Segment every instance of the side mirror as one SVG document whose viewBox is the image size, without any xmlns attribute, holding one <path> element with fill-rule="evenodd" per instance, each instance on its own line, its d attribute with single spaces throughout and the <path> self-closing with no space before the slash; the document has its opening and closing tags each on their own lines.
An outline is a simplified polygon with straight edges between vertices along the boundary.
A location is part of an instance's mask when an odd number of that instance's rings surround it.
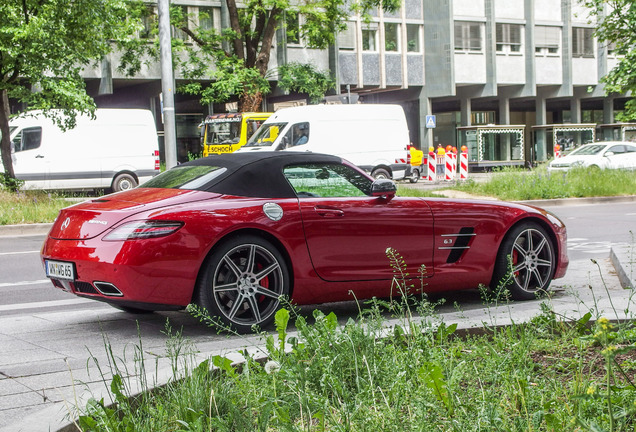
<svg viewBox="0 0 636 432">
<path fill-rule="evenodd" d="M 388 179 L 377 179 L 372 183 L 371 192 L 372 196 L 384 197 L 388 200 L 392 199 L 395 195 L 397 191 L 397 186 L 392 180 Z"/>
<path fill-rule="evenodd" d="M 615 153 L 611 151 L 607 151 L 606 153 L 605 151 L 604 157 L 606 157 L 613 156 Z"/>
</svg>

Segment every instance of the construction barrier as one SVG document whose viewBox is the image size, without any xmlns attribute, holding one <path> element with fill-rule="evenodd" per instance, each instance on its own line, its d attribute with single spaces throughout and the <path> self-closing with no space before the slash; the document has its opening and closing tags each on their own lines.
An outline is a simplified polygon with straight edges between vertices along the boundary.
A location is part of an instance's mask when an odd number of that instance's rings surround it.
<svg viewBox="0 0 636 432">
<path fill-rule="evenodd" d="M 467 180 L 468 176 L 468 155 L 467 148 L 464 146 L 462 149 L 460 156 L 460 180 L 463 181 Z"/>
<path fill-rule="evenodd" d="M 561 148 L 559 144 L 555 144 L 554 149 L 554 155 L 555 159 L 557 159 L 561 157 L 560 152 Z"/>
<path fill-rule="evenodd" d="M 435 182 L 436 180 L 436 159 L 434 151 L 430 151 L 427 160 L 428 158 L 428 173 L 425 179 L 428 182 Z"/>
</svg>

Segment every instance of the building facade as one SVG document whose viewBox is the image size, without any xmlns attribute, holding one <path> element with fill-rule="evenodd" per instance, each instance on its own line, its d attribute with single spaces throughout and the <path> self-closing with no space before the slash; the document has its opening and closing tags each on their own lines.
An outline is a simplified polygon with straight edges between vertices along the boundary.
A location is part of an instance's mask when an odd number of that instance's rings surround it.
<svg viewBox="0 0 636 432">
<path fill-rule="evenodd" d="M 270 62 L 270 71 L 287 62 L 313 63 L 318 69 L 331 70 L 336 76 L 338 93 L 356 95 L 361 103 L 394 103 L 402 105 L 406 113 L 412 142 L 420 148 L 441 145 L 467 146 L 472 168 L 507 165 L 526 165 L 550 159 L 556 142 L 565 148 L 613 135 L 611 128 L 599 126 L 613 124 L 615 111 L 622 109 L 626 98 L 622 96 L 606 96 L 600 80 L 617 62 L 611 46 L 594 38 L 587 10 L 574 0 L 404 0 L 402 8 L 394 13 L 375 12 L 370 23 L 355 15 L 347 23 L 347 29 L 338 36 L 336 46 L 326 50 L 310 50 L 299 40 L 287 40 L 284 30 L 280 29 Z M 113 54 L 97 69 L 86 72 L 87 88 L 100 107 L 137 107 L 153 109 L 161 130 L 160 99 L 160 65 L 150 63 L 134 78 L 117 73 L 117 55 Z M 232 106 L 202 106 L 196 98 L 177 94 L 175 104 L 177 118 L 178 158 L 182 160 L 199 151 L 198 125 L 207 113 L 228 110 Z M 205 10 L 205 20 L 193 24 L 223 28 L 222 2 L 205 0 L 174 0 L 195 17 Z M 304 96 L 280 92 L 272 81 L 273 92 L 265 98 L 263 109 L 271 111 L 285 106 L 306 103 Z M 429 119 L 435 115 L 434 129 Z M 288 25 L 299 24 L 288 20 Z"/>
</svg>

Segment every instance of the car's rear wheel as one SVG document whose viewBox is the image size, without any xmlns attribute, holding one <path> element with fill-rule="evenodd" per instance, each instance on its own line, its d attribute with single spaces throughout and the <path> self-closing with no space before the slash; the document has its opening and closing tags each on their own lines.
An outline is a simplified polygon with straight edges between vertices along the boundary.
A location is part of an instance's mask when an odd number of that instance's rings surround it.
<svg viewBox="0 0 636 432">
<path fill-rule="evenodd" d="M 197 302 L 201 307 L 205 308 L 212 318 L 218 317 L 223 324 L 241 333 L 249 332 L 253 326 L 265 327 L 273 321 L 275 313 L 280 306 L 281 297 L 289 294 L 290 281 L 286 263 L 278 249 L 265 239 L 251 235 L 243 235 L 229 240 L 216 248 L 206 261 L 202 276 L 199 281 Z"/>
<path fill-rule="evenodd" d="M 118 175 L 114 178 L 112 185 L 113 192 L 118 192 L 131 189 L 137 186 L 137 182 L 134 176 L 127 173 L 123 173 Z"/>
<path fill-rule="evenodd" d="M 413 169 L 413 171 L 412 175 L 409 179 L 410 183 L 417 183 L 420 177 L 420 171 L 417 169 Z"/>
<path fill-rule="evenodd" d="M 546 292 L 556 269 L 556 261 L 553 243 L 544 228 L 534 222 L 526 222 L 513 227 L 506 236 L 500 248 L 497 258 L 491 288 L 496 290 L 504 287 L 508 289 L 513 299 L 518 300 L 527 300 L 536 298 L 538 294 Z"/>
<path fill-rule="evenodd" d="M 371 174 L 374 179 L 391 179 L 391 175 L 390 174 L 386 169 L 382 168 L 378 168 L 374 170 L 373 170 L 372 174 Z"/>
</svg>

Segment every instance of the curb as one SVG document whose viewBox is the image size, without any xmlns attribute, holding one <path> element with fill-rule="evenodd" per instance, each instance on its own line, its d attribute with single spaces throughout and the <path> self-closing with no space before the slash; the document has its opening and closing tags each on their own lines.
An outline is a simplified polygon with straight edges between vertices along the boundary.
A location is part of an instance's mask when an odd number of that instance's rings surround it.
<svg viewBox="0 0 636 432">
<path fill-rule="evenodd" d="M 33 224 L 26 224 L 8 225 L 4 225 L 0 226 L 0 236 L 17 236 L 40 235 L 47 234 L 51 227 L 53 223 L 35 223 Z"/>
<path fill-rule="evenodd" d="M 613 247 L 610 250 L 610 259 L 617 273 L 621 286 L 625 289 L 636 288 L 636 276 L 634 273 L 636 265 L 636 250 L 634 245 L 622 245 Z"/>
</svg>

